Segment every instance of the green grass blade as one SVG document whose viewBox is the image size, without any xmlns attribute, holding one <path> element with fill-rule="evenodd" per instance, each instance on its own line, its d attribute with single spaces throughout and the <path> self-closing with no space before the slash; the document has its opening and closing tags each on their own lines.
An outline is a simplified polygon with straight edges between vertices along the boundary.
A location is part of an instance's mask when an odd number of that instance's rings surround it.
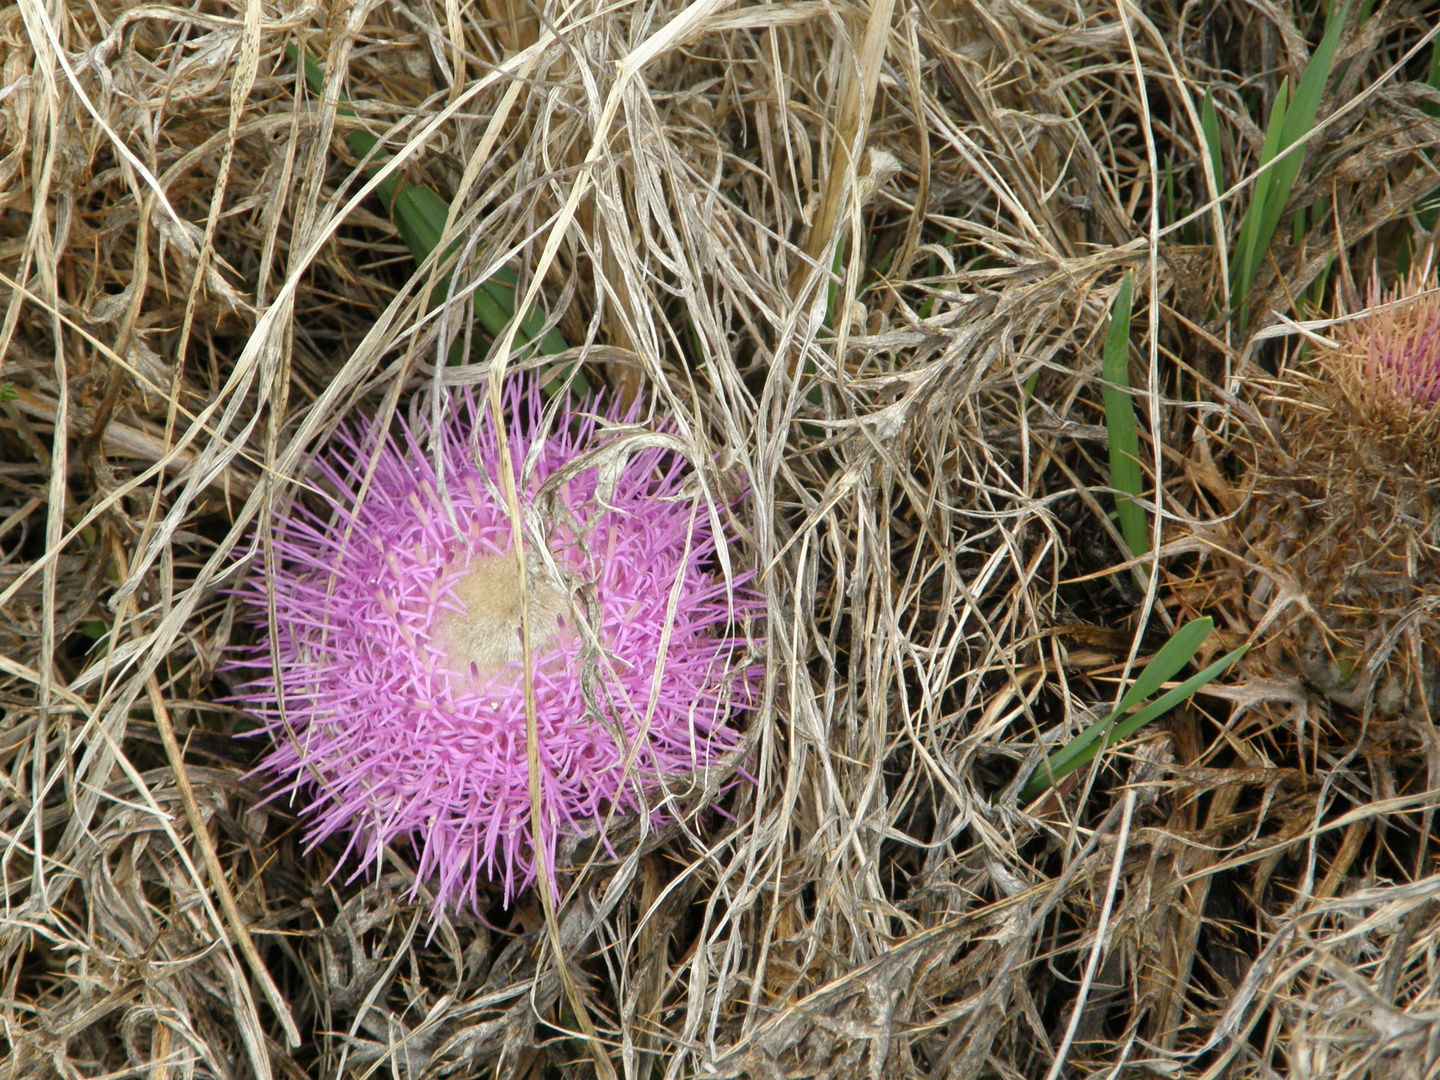
<svg viewBox="0 0 1440 1080">
<path fill-rule="evenodd" d="M 1289 147 L 1311 131 L 1317 118 L 1319 106 L 1331 73 L 1350 4 L 1348 0 L 1328 18 L 1326 29 L 1296 87 L 1288 108 L 1284 128 L 1282 149 Z M 1293 174 L 1298 172 L 1303 154 L 1295 153 L 1275 170 L 1288 169 Z"/>
<path fill-rule="evenodd" d="M 390 199 L 386 201 L 393 221 L 417 264 L 422 264 L 439 243 L 449 212 L 449 203 L 428 187 L 408 184 Z M 445 261 L 453 257 L 456 244 L 452 244 Z"/>
<path fill-rule="evenodd" d="M 1112 309 L 1110 323 L 1102 353 L 1103 400 L 1107 426 L 1112 489 L 1116 490 L 1115 502 L 1121 533 L 1133 556 L 1140 557 L 1149 552 L 1149 538 L 1145 512 L 1136 501 L 1142 493 L 1143 474 L 1140 465 L 1138 436 L 1133 399 L 1128 393 L 1129 336 L 1133 285 L 1132 276 L 1127 272 Z"/>
<path fill-rule="evenodd" d="M 1274 171 L 1266 169 L 1259 173 L 1253 186 L 1251 201 L 1243 222 L 1233 259 L 1232 274 L 1232 306 L 1241 307 L 1250 290 L 1261 256 L 1268 242 L 1261 246 L 1260 236 L 1265 206 L 1268 200 Z M 1260 162 L 1262 167 L 1274 159 L 1280 148 L 1289 91 L 1288 79 L 1282 79 L 1273 107 L 1262 148 Z"/>
<path fill-rule="evenodd" d="M 397 195 L 391 205 L 392 218 L 417 264 L 422 264 L 439 243 L 449 211 L 449 203 L 428 187 L 408 184 Z M 513 315 L 518 276 L 510 267 L 500 267 L 476 290 L 473 301 L 475 312 L 481 323 L 492 336 L 500 336 Z M 544 329 L 545 315 L 536 307 L 521 325 L 517 337 L 523 344 L 532 341 Z M 552 355 L 565 351 L 568 346 L 553 327 L 545 335 L 540 348 L 541 354 Z M 431 299 L 432 305 L 442 302 L 448 288 L 448 272 L 436 286 Z M 459 249 L 458 242 L 452 245 L 446 257 L 447 263 Z"/>
<path fill-rule="evenodd" d="M 1173 166 L 1173 155 L 1167 153 L 1164 174 L 1164 182 L 1166 205 L 1166 215 L 1165 220 L 1167 224 L 1177 221 L 1174 171 Z"/>
<path fill-rule="evenodd" d="M 822 325 L 826 335 L 833 335 L 835 322 L 836 306 L 839 295 L 839 281 L 846 269 L 845 259 L 847 247 L 846 239 L 842 236 L 837 242 L 832 263 L 832 270 L 827 286 L 827 300 L 826 309 Z M 816 380 L 806 394 L 806 400 L 815 408 L 823 408 L 824 398 L 822 388 Z M 817 372 L 813 361 L 806 359 L 803 368 L 803 379 L 813 380 Z M 825 346 L 827 353 L 833 351 L 833 346 Z"/>
<path fill-rule="evenodd" d="M 1108 727 L 1129 710 L 1150 696 L 1188 664 L 1213 629 L 1213 619 L 1195 620 L 1178 630 L 1149 663 L 1122 698 L 1113 712 L 1093 724 L 1048 758 L 1031 776 L 1021 794 L 1027 803 L 1034 795 L 1025 795 L 1040 786 L 1035 793 L 1047 786 L 1052 776 L 1057 780 L 1089 759 L 1086 754 Z"/>
<path fill-rule="evenodd" d="M 1191 621 L 1176 631 L 1151 660 L 1119 702 L 1112 717 L 1122 713 L 1153 694 L 1187 665 L 1213 630 L 1213 620 L 1207 617 Z"/>
<path fill-rule="evenodd" d="M 358 128 L 347 134 L 346 140 L 354 154 L 363 161 L 374 156 L 368 164 L 371 172 L 384 164 L 389 155 L 382 150 L 377 153 L 378 139 L 363 129 Z M 323 97 L 324 89 L 324 70 L 307 52 L 302 57 L 295 45 L 286 45 L 285 52 L 290 61 L 302 64 L 306 81 L 313 93 Z M 398 186 L 398 177 L 390 176 L 377 187 L 377 194 L 387 206 L 391 205 Z M 342 95 L 337 98 L 337 115 L 353 118 L 357 115 L 350 106 L 347 99 Z"/>
<path fill-rule="evenodd" d="M 1281 152 L 1303 139 L 1314 127 L 1325 88 L 1329 81 L 1349 6 L 1348 0 L 1328 20 L 1325 32 L 1296 86 L 1286 111 L 1281 136 Z M 1276 164 L 1261 228 L 1266 245 L 1278 226 L 1303 163 L 1304 152 L 1298 149 Z"/>
<path fill-rule="evenodd" d="M 417 265 L 422 265 L 439 244 L 450 210 L 450 203 L 428 186 L 408 183 L 399 174 L 392 174 L 376 187 L 376 194 L 386 206 L 395 226 Z M 477 318 L 490 336 L 499 337 L 514 316 L 518 276 L 512 268 L 500 267 L 474 292 L 472 305 Z M 535 307 L 520 324 L 515 338 L 522 347 L 540 337 L 538 348 L 542 355 L 554 355 L 567 351 L 567 343 L 554 327 L 544 332 L 545 315 Z M 379 147 L 378 139 L 361 128 L 347 134 L 347 144 L 373 175 L 391 156 Z M 449 289 L 450 266 L 461 245 L 453 242 L 440 260 L 430 300 L 432 306 L 442 302 Z M 324 69 L 307 53 L 302 56 L 293 45 L 285 49 L 292 62 L 302 62 L 307 83 L 314 93 L 323 94 Z M 578 394 L 588 393 L 588 385 L 576 365 L 573 384 Z M 342 96 L 336 113 L 345 116 L 356 116 Z M 459 349 L 464 347 L 458 342 L 452 350 L 451 362 L 460 362 Z"/>
<path fill-rule="evenodd" d="M 1326 29 L 1292 94 L 1286 97 L 1287 82 L 1283 81 L 1270 118 L 1259 164 L 1261 170 L 1306 136 L 1314 128 L 1321 99 L 1332 71 L 1351 0 L 1347 0 L 1327 21 Z M 1296 149 L 1257 177 L 1232 269 L 1232 306 L 1239 308 L 1241 325 L 1248 321 L 1247 298 L 1262 259 L 1288 203 L 1303 162 L 1304 152 Z"/>
<path fill-rule="evenodd" d="M 835 320 L 835 310 L 839 292 L 839 280 L 843 275 L 845 268 L 846 243 L 843 236 L 836 244 L 832 265 L 832 271 L 827 283 L 827 303 L 823 326 L 827 332 L 833 331 Z"/>
<path fill-rule="evenodd" d="M 287 57 L 292 63 L 302 63 L 306 80 L 312 92 L 323 95 L 324 83 L 324 74 L 322 66 L 310 56 L 307 51 L 303 56 L 295 45 L 291 44 L 285 46 L 284 50 Z M 341 115 L 353 116 L 354 112 L 343 104 L 345 99 L 341 97 L 342 107 L 338 110 Z"/>
<path fill-rule="evenodd" d="M 1128 711 L 1151 696 L 1186 666 L 1213 630 L 1213 619 L 1196 619 L 1178 630 L 1157 653 L 1121 699 L 1115 710 L 1048 757 L 1030 776 L 1020 794 L 1021 803 L 1029 803 L 1053 784 L 1090 761 L 1100 751 L 1100 739 L 1109 733 L 1104 745 L 1112 745 L 1169 710 L 1200 687 L 1216 678 L 1246 651 L 1247 646 L 1230 654 L 1128 718 L 1121 720 Z"/>
<path fill-rule="evenodd" d="M 1234 650 L 1116 725 L 1106 740 L 1106 747 L 1112 746 L 1126 738 L 1145 725 L 1180 704 L 1197 690 L 1218 678 L 1234 663 L 1248 652 L 1249 645 Z"/>
<path fill-rule="evenodd" d="M 1206 150 L 1211 163 L 1214 182 L 1218 191 L 1222 193 L 1225 189 L 1223 167 L 1223 157 L 1217 111 L 1214 102 L 1213 92 L 1207 88 L 1202 104 L 1201 119 L 1202 132 L 1207 145 Z"/>
</svg>

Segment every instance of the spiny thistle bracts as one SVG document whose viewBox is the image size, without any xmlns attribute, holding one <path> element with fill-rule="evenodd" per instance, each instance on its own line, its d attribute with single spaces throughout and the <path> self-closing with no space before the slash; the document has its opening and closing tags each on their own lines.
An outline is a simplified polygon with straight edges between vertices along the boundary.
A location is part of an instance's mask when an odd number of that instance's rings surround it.
<svg viewBox="0 0 1440 1080">
<path fill-rule="evenodd" d="M 1254 674 L 1296 675 L 1348 713 L 1431 721 L 1440 717 L 1440 442 L 1440 302 L 1428 265 L 1386 292 L 1372 276 L 1366 308 L 1333 324 L 1330 344 L 1310 341 L 1294 348 L 1273 377 L 1252 368 L 1243 384 L 1255 412 L 1238 414 L 1228 439 L 1246 473 L 1233 484 L 1223 525 L 1205 530 L 1208 550 L 1230 556 L 1212 560 L 1186 589 L 1207 603 L 1220 596 L 1241 598 L 1246 616 L 1265 627 L 1264 648 L 1252 651 L 1244 665 Z"/>
<path fill-rule="evenodd" d="M 239 662 L 249 675 L 236 700 L 261 719 L 276 744 L 261 766 L 282 790 L 307 795 L 308 844 L 345 834 L 357 874 L 380 863 L 385 845 L 408 838 L 417 852 L 419 881 L 430 881 L 437 907 L 463 901 L 478 906 L 482 881 L 498 882 L 506 904 L 537 877 L 528 776 L 519 576 L 498 469 L 498 441 L 484 404 L 458 397 L 438 434 L 439 472 L 428 450 L 429 422 L 419 421 L 382 440 L 367 492 L 357 501 L 376 441 L 343 428 L 313 465 L 313 479 L 330 493 L 318 512 L 301 502 L 275 526 L 275 572 L 269 582 L 253 573 L 238 592 L 263 635 L 273 592 L 278 666 L 271 672 L 269 644 L 256 647 Z M 686 462 L 651 438 L 627 458 L 586 465 L 580 456 L 613 442 L 617 430 L 566 407 L 545 431 L 539 394 L 534 388 L 507 393 L 510 447 L 526 518 L 544 529 L 544 552 L 527 532 L 528 590 L 541 787 L 540 855 L 554 875 L 557 839 L 602 829 L 612 811 L 644 813 L 658 825 L 704 770 L 727 768 L 740 739 L 731 717 L 757 700 L 758 674 L 739 629 L 759 613 L 759 600 L 713 573 L 716 543 L 705 502 L 686 487 Z"/>
</svg>

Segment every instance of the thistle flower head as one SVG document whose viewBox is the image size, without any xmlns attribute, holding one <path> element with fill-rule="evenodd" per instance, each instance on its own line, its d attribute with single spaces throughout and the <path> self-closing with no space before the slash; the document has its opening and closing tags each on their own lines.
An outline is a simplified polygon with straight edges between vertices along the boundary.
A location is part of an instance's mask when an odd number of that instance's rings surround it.
<svg viewBox="0 0 1440 1080">
<path fill-rule="evenodd" d="M 1440 504 L 1435 495 L 1440 468 L 1440 293 L 1428 261 L 1387 291 L 1372 274 L 1364 309 L 1332 325 L 1333 344 L 1292 351 L 1273 378 L 1252 380 L 1258 407 L 1244 437 L 1253 472 L 1244 485 L 1250 493 L 1237 510 L 1233 543 L 1248 553 L 1236 566 L 1237 581 L 1206 583 L 1204 593 L 1262 596 L 1281 579 L 1300 591 L 1304 613 L 1270 637 L 1267 653 L 1285 674 L 1297 673 L 1341 708 L 1428 719 L 1440 705 L 1433 673 L 1440 650 L 1440 544 Z"/>
<path fill-rule="evenodd" d="M 1367 292 L 1366 310 L 1359 317 L 1340 325 L 1340 358 L 1344 366 L 1344 376 L 1356 381 L 1355 390 L 1392 410 L 1430 412 L 1440 401 L 1440 287 L 1426 262 L 1389 290 L 1382 290 L 1377 273 L 1373 274 Z"/>
<path fill-rule="evenodd" d="M 421 421 L 379 441 L 345 429 L 313 464 L 314 479 L 329 492 L 322 508 L 300 502 L 275 528 L 275 569 L 267 581 L 255 574 L 238 590 L 253 623 L 264 630 L 273 594 L 274 638 L 237 662 L 249 672 L 237 700 L 262 719 L 276 744 L 262 764 L 283 793 L 310 789 L 308 844 L 345 834 L 357 874 L 376 864 L 390 842 L 409 838 L 439 906 L 462 900 L 478 907 L 482 881 L 499 882 L 505 902 L 537 878 L 537 858 L 553 872 L 557 839 L 602 828 L 611 812 L 640 812 L 657 824 L 697 772 L 719 767 L 740 741 L 730 718 L 755 697 L 757 674 L 735 629 L 759 604 L 711 571 L 717 544 L 705 501 L 683 490 L 685 462 L 649 437 L 634 454 L 581 456 L 607 442 L 606 427 L 566 408 L 546 426 L 536 388 L 508 393 L 511 458 L 517 470 L 528 557 L 523 584 L 502 489 L 497 438 L 484 407 L 465 397 L 436 431 Z M 537 838 L 530 796 L 521 604 L 528 608 L 541 795 Z"/>
</svg>

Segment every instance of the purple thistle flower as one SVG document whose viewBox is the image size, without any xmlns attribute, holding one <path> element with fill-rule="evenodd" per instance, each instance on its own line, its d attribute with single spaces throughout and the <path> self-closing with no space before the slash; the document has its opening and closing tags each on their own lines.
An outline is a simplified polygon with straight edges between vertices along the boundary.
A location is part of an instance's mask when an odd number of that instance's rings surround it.
<svg viewBox="0 0 1440 1080">
<path fill-rule="evenodd" d="M 1440 401 L 1440 299 L 1429 262 L 1416 268 L 1391 290 L 1381 290 L 1377 272 L 1371 276 L 1365 316 L 1345 324 L 1342 333 L 1342 351 L 1352 357 L 1353 375 L 1364 386 L 1381 388 L 1402 409 L 1432 410 Z"/>
<path fill-rule="evenodd" d="M 301 504 L 275 526 L 276 572 L 268 584 L 255 574 L 238 591 L 258 628 L 268 628 L 268 595 L 274 593 L 278 669 L 272 674 L 268 646 L 252 648 L 236 666 L 253 672 L 235 699 L 263 720 L 276 745 L 261 766 L 286 793 L 314 786 L 306 838 L 310 846 L 347 833 L 357 875 L 380 861 L 385 844 L 409 836 L 418 856 L 418 880 L 432 879 L 437 908 L 462 899 L 478 909 L 481 878 L 502 883 L 505 903 L 537 878 L 528 773 L 519 580 L 498 472 L 498 443 L 485 408 L 466 396 L 437 439 L 444 486 L 425 447 L 432 433 L 424 422 L 383 440 L 368 491 L 356 501 L 376 446 L 374 439 L 342 428 L 313 471 L 330 493 L 323 514 Z M 690 774 L 719 766 L 740 741 L 730 716 L 756 699 L 759 667 L 743 665 L 746 644 L 733 627 L 762 608 L 759 600 L 708 571 L 716 547 L 705 505 L 681 491 L 687 472 L 680 456 L 652 446 L 632 454 L 616 472 L 574 460 L 607 441 L 595 418 L 562 409 L 552 432 L 544 431 L 538 390 L 512 386 L 507 398 L 512 459 L 517 468 L 532 454 L 529 482 L 516 481 L 527 520 L 545 522 L 548 559 L 527 532 L 528 593 L 542 793 L 539 850 L 554 880 L 556 840 L 602 826 L 612 810 L 647 813 L 653 824 L 665 819 L 668 796 L 685 794 Z"/>
</svg>

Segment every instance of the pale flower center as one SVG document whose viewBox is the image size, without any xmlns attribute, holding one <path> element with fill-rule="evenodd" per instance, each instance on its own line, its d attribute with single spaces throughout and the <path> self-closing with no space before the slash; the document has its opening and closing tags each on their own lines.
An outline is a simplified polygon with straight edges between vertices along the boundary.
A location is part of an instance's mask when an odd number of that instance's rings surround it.
<svg viewBox="0 0 1440 1080">
<path fill-rule="evenodd" d="M 508 665 L 523 660 L 521 625 L 521 592 L 514 558 L 506 556 L 477 558 L 451 586 L 453 598 L 464 608 L 463 612 L 445 610 L 436 621 L 434 643 L 444 652 L 451 670 L 462 677 L 473 674 L 486 679 Z M 528 599 L 532 651 L 541 654 L 562 634 L 562 618 L 568 607 L 565 596 L 545 579 L 530 574 Z"/>
</svg>

